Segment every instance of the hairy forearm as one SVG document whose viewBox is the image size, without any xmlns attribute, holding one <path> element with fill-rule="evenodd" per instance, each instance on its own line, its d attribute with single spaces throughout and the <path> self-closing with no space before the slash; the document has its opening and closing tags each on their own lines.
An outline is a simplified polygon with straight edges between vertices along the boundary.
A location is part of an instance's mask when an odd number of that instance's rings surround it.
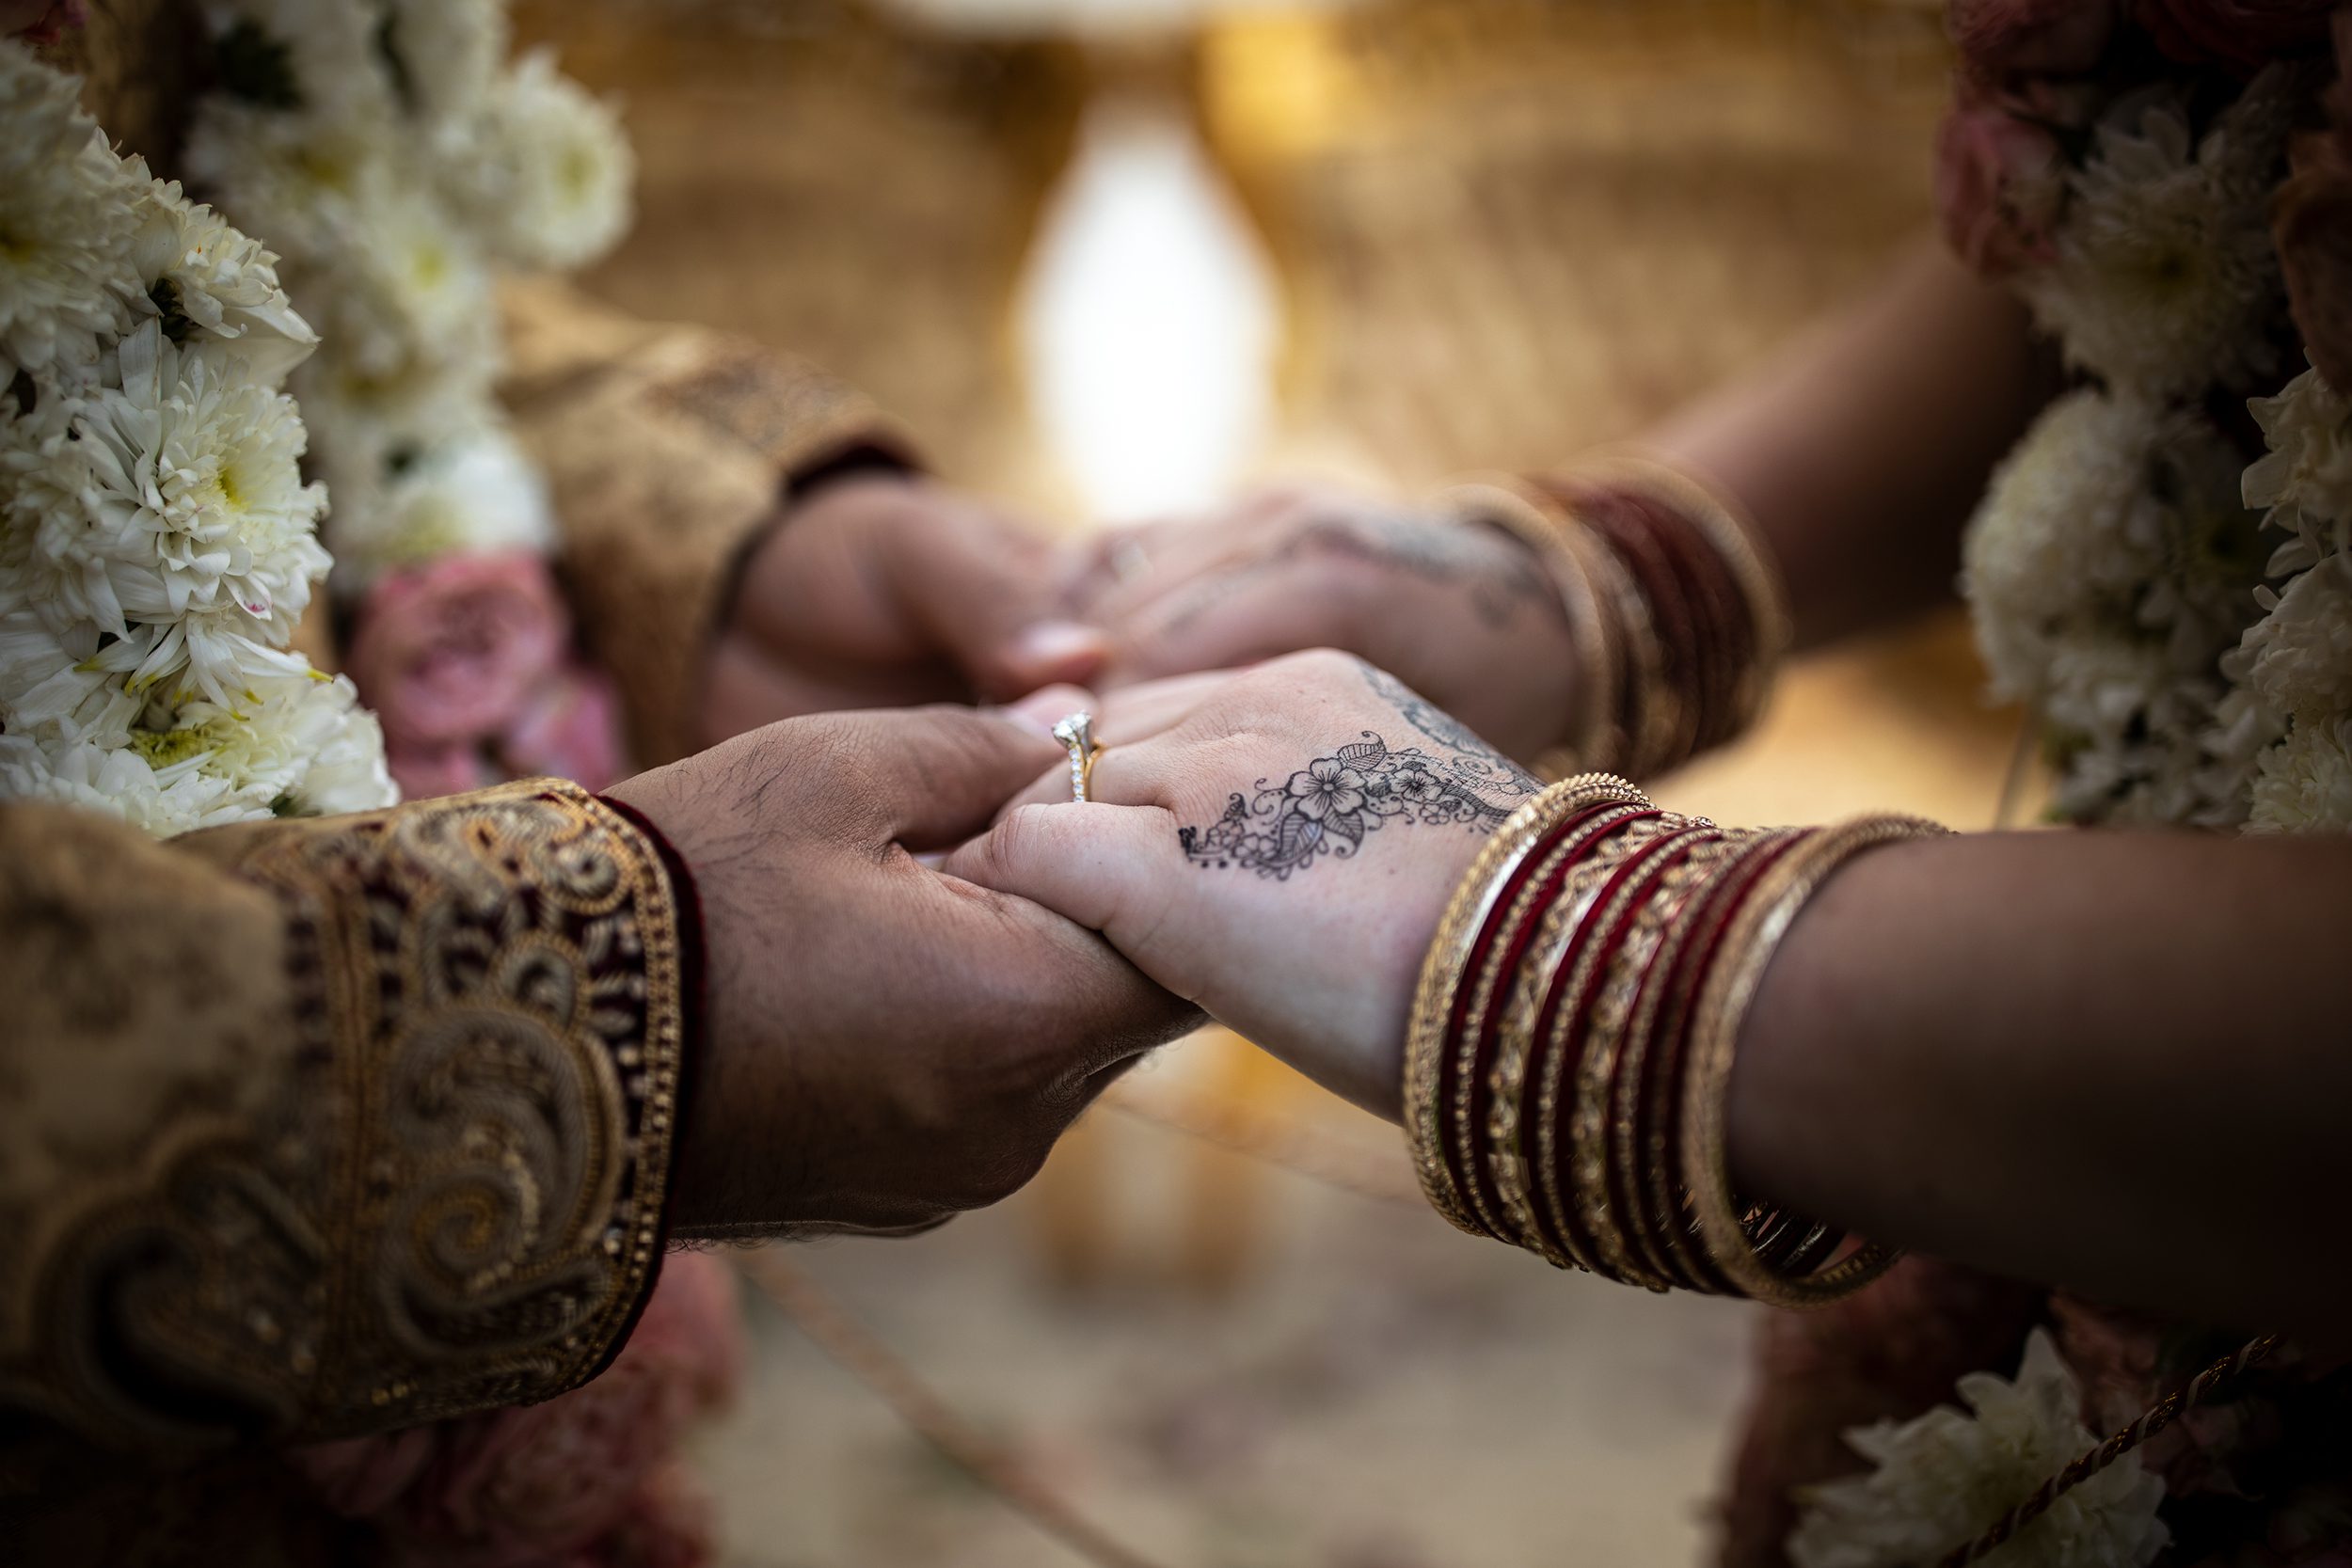
<svg viewBox="0 0 2352 1568">
<path fill-rule="evenodd" d="M 2003 290 L 1978 281 L 1942 249 L 1922 244 L 1856 309 L 1807 337 L 1761 372 L 1677 415 L 1646 437 L 1646 443 L 1726 484 L 1754 517 L 1788 586 L 1800 647 L 1893 621 L 1949 594 L 1958 564 L 1958 536 L 1993 467 L 2054 388 L 2050 360 L 2029 335 L 2025 310 Z"/>
<path fill-rule="evenodd" d="M 1729 1105 L 1735 1171 L 1748 1188 L 1887 1242 L 2018 1275 L 2247 1326 L 2338 1332 L 2352 1292 L 2352 1148 L 2339 1126 L 2352 1091 L 2352 968 L 2344 961 L 2344 932 L 2352 929 L 2352 840 L 2274 841 L 2090 832 L 1968 836 L 1896 846 L 1860 859 L 1809 904 L 1776 957 L 1747 1021 Z"/>
</svg>

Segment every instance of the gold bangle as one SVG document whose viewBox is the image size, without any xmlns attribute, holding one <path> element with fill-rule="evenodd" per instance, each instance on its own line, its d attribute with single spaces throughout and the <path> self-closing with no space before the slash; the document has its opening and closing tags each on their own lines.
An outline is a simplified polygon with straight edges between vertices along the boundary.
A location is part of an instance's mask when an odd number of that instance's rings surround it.
<svg viewBox="0 0 2352 1568">
<path fill-rule="evenodd" d="M 1546 910 L 1515 975 L 1509 1004 L 1498 1024 L 1499 1046 L 1486 1080 L 1493 1104 L 1486 1127 L 1488 1164 L 1504 1216 L 1522 1245 L 1558 1266 L 1598 1271 L 1565 1231 L 1565 1251 L 1551 1244 L 1534 1215 L 1528 1162 L 1518 1150 L 1525 1117 L 1526 1070 L 1537 1060 L 1536 1026 L 1560 962 L 1584 930 L 1602 886 L 1623 863 L 1662 834 L 1681 831 L 1689 820 L 1668 815 L 1610 820 L 1604 832 L 1572 847 L 1582 856 Z"/>
<path fill-rule="evenodd" d="M 1613 1259 L 1617 1277 L 1654 1291 L 1669 1290 L 1674 1278 L 1639 1243 L 1643 1192 L 1638 1170 L 1626 1155 L 1633 1140 L 1623 1080 L 1638 1074 L 1644 1059 L 1640 1030 L 1651 1015 L 1638 1010 L 1653 966 L 1660 962 L 1695 898 L 1703 895 L 1719 870 L 1754 835 L 1708 828 L 1683 857 L 1661 869 L 1630 915 L 1630 928 L 1592 979 L 1593 994 L 1581 1063 L 1582 1080 L 1569 1118 L 1570 1190 L 1583 1231 L 1596 1237 L 1604 1259 Z M 1613 1198 L 1613 1187 L 1624 1195 L 1626 1213 Z"/>
<path fill-rule="evenodd" d="M 1447 1167 L 1442 1140 L 1445 1116 L 1438 1102 L 1442 1055 L 1455 996 L 1473 944 L 1503 886 L 1549 828 L 1587 803 L 1605 799 L 1646 806 L 1647 799 L 1623 780 L 1589 773 L 1553 784 L 1517 809 L 1482 847 L 1445 909 L 1422 965 L 1408 1022 L 1403 1068 L 1403 1115 L 1409 1154 L 1431 1206 L 1459 1228 L 1482 1235 Z"/>
<path fill-rule="evenodd" d="M 1593 1272 L 1622 1281 L 1629 1278 L 1623 1252 L 1584 1222 L 1591 1217 L 1583 1204 L 1571 1205 L 1561 1182 L 1560 1141 L 1565 1118 L 1572 1164 L 1581 1135 L 1588 1137 L 1597 1126 L 1587 1116 L 1592 1079 L 1608 1046 L 1577 1026 L 1584 999 L 1607 957 L 1601 947 L 1614 924 L 1656 892 L 1645 865 L 1636 868 L 1620 888 L 1579 913 L 1579 934 L 1587 937 L 1561 991 L 1561 1006 L 1540 1046 L 1542 1075 L 1537 1087 L 1535 1161 L 1547 1210 L 1573 1248 L 1580 1239 L 1591 1247 Z M 1639 826 L 1648 831 L 1628 836 L 1597 870 L 1596 882 L 1602 884 L 1659 843 L 1713 831 L 1711 822 L 1672 814 Z M 1578 1065 L 1575 1083 L 1568 1082 L 1565 1067 L 1572 1056 Z"/>
<path fill-rule="evenodd" d="M 1468 479 L 1447 486 L 1437 498 L 1438 504 L 1460 522 L 1494 526 L 1517 538 L 1536 555 L 1563 604 L 1579 664 L 1579 709 L 1563 749 L 1576 770 L 1588 771 L 1620 767 L 1623 757 L 1613 737 L 1618 680 L 1617 651 L 1589 554 L 1550 499 L 1513 476 L 1502 475 Z"/>
<path fill-rule="evenodd" d="M 1848 1295 L 1884 1271 L 1897 1254 L 1873 1243 L 1805 1277 L 1785 1277 L 1757 1259 L 1745 1229 L 1728 1165 L 1725 1131 L 1727 1092 L 1741 1025 L 1777 947 L 1808 899 L 1847 862 L 1871 848 L 1892 842 L 1941 834 L 1947 830 L 1919 818 L 1883 816 L 1858 818 L 1808 838 L 1768 869 L 1734 915 L 1718 959 L 1703 978 L 1689 1043 L 1690 1060 L 1681 1114 L 1682 1182 L 1694 1202 L 1700 1234 L 1710 1262 L 1741 1293 L 1777 1307 L 1816 1306 Z"/>
<path fill-rule="evenodd" d="M 1613 1104 L 1617 1147 L 1615 1154 L 1627 1190 L 1634 1196 L 1635 1245 L 1651 1270 L 1696 1291 L 1705 1277 L 1692 1248 L 1689 1221 L 1691 1207 L 1669 1157 L 1673 1145 L 1671 1124 L 1678 1107 L 1673 1092 L 1673 1059 L 1681 1053 L 1674 1037 L 1688 1031 L 1690 996 L 1674 984 L 1692 942 L 1702 939 L 1719 899 L 1739 886 L 1753 860 L 1813 831 L 1805 829 L 1750 829 L 1727 832 L 1702 883 L 1687 894 L 1653 957 L 1628 1035 L 1628 1051 Z"/>
<path fill-rule="evenodd" d="M 1478 1061 L 1503 976 L 1504 960 L 1530 919 L 1537 916 L 1536 903 L 1542 890 L 1564 864 L 1577 866 L 1571 877 L 1582 874 L 1584 856 L 1595 854 L 1628 823 L 1652 809 L 1646 800 L 1637 803 L 1615 799 L 1609 786 L 1564 791 L 1564 809 L 1555 822 L 1596 805 L 1600 808 L 1553 843 L 1488 935 L 1492 950 L 1483 972 L 1464 978 L 1473 988 L 1463 1007 L 1460 1037 L 1455 1041 L 1454 1099 L 1446 1108 L 1458 1168 L 1470 1174 L 1471 1187 L 1466 1196 L 1474 1217 L 1497 1239 L 1511 1240 L 1514 1226 L 1502 1205 L 1489 1206 L 1477 1180 L 1481 1129 L 1474 1112 L 1480 1083 Z M 1497 1019 L 1498 1057 L 1514 1043 Z M 1555 896 L 1553 908 L 1565 900 Z"/>
<path fill-rule="evenodd" d="M 1759 711 L 1775 668 L 1793 641 L 1793 622 L 1781 577 L 1757 543 L 1758 529 L 1724 486 L 1687 463 L 1630 444 L 1602 447 L 1580 456 L 1570 470 L 1579 477 L 1602 482 L 1610 480 L 1645 489 L 1664 499 L 1696 527 L 1725 563 L 1748 606 L 1756 642 L 1753 660 L 1740 673 L 1736 705 L 1743 722 Z"/>
<path fill-rule="evenodd" d="M 1454 1048 L 1455 1098 L 1443 1109 L 1458 1167 L 1471 1178 L 1466 1200 L 1485 1229 L 1498 1240 L 1513 1241 L 1516 1231 L 1507 1192 L 1498 1179 L 1498 1203 L 1489 1207 L 1478 1182 L 1480 1128 L 1474 1110 L 1478 1088 L 1477 1061 L 1488 1021 L 1500 996 L 1516 996 L 1516 975 L 1503 974 L 1508 951 L 1528 921 L 1537 916 L 1538 895 L 1564 864 L 1586 853 L 1638 808 L 1628 805 L 1619 810 L 1607 811 L 1550 846 L 1531 870 L 1514 902 L 1489 934 L 1487 961 L 1479 974 L 1463 977 L 1472 990 L 1461 1005 L 1462 1027 Z M 1499 1059 L 1513 1049 L 1515 1040 L 1507 1009 L 1496 1020 Z M 1488 1114 L 1488 1130 L 1500 1105 Z"/>
</svg>

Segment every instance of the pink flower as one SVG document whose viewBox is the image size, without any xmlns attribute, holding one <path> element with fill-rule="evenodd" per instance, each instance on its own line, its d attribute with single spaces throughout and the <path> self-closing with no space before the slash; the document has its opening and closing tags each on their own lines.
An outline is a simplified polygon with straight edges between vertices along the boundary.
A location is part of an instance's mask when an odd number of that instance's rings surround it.
<svg viewBox="0 0 2352 1568">
<path fill-rule="evenodd" d="M 416 800 L 464 793 L 501 782 L 501 775 L 488 766 L 478 747 L 469 741 L 436 746 L 387 742 L 387 765 L 405 800 Z"/>
<path fill-rule="evenodd" d="M 347 1517 L 366 1517 L 385 1509 L 415 1481 L 434 1454 L 438 1428 L 426 1426 L 384 1434 L 313 1445 L 289 1451 L 286 1458 L 307 1479 L 326 1507 Z"/>
<path fill-rule="evenodd" d="M 2135 20 L 2149 32 L 2159 50 L 2169 57 L 2188 64 L 2217 64 L 2241 76 L 2249 76 L 2275 57 L 2323 43 L 2328 36 L 2329 15 L 2336 0 L 2134 0 Z"/>
<path fill-rule="evenodd" d="M 1988 84 L 2017 76 L 2073 76 L 2085 74 L 2096 69 L 2116 31 L 2120 0 L 1949 0 L 1947 24 L 1967 74 Z"/>
<path fill-rule="evenodd" d="M 610 678 L 576 661 L 567 661 L 535 690 L 496 745 L 499 759 L 510 777 L 559 774 L 593 791 L 602 789 L 625 776 L 620 703 Z"/>
<path fill-rule="evenodd" d="M 694 1494 L 674 1468 L 675 1448 L 688 1426 L 728 1398 L 739 1381 L 745 1354 L 731 1270 L 714 1256 L 682 1253 L 670 1258 L 638 1324 L 610 1368 L 582 1386 L 542 1403 L 449 1421 L 407 1432 L 296 1450 L 288 1457 L 337 1512 L 382 1526 L 404 1559 L 458 1568 L 684 1568 L 707 1557 L 707 1528 L 696 1523 Z"/>
<path fill-rule="evenodd" d="M 613 1528 L 597 1544 L 592 1559 L 603 1568 L 699 1568 L 715 1557 L 715 1535 L 708 1498 L 683 1466 L 673 1463 L 649 1477 Z"/>
<path fill-rule="evenodd" d="M 1933 190 L 1941 228 L 1948 244 L 1971 267 L 1985 277 L 1999 277 L 2048 260 L 2065 192 L 2060 149 L 2051 133 L 1984 99 L 1971 85 L 1963 84 L 1959 98 L 1941 124 L 1936 146 Z"/>
<path fill-rule="evenodd" d="M 87 9 L 84 0 L 0 0 L 0 38 L 15 38 L 36 47 L 56 43 L 65 31 L 77 30 L 87 25 Z"/>
<path fill-rule="evenodd" d="M 378 712 L 389 746 L 435 747 L 489 738 L 515 721 L 527 699 L 562 659 L 568 638 L 568 618 L 544 562 L 529 551 L 453 554 L 386 576 L 367 594 L 345 664 L 365 700 Z"/>
</svg>

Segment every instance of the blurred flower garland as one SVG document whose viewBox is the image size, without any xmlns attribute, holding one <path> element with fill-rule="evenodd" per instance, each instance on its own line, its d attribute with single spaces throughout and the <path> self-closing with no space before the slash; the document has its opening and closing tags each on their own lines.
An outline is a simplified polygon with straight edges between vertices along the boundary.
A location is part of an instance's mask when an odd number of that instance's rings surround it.
<svg viewBox="0 0 2352 1568">
<path fill-rule="evenodd" d="M 120 159 L 77 103 L 79 81 L 42 66 L 19 43 L 0 43 L 0 797 L 59 799 L 123 817 L 158 835 L 274 816 L 336 813 L 391 803 L 380 733 L 345 679 L 326 677 L 288 643 L 330 561 L 316 536 L 326 492 L 300 477 L 305 423 L 279 384 L 319 341 L 280 286 L 274 255 L 132 159 Z"/>
<path fill-rule="evenodd" d="M 208 0 L 217 87 L 199 104 L 186 152 L 190 176 L 236 217 L 280 246 L 287 290 L 321 328 L 321 349 L 292 382 L 312 430 L 311 466 L 334 498 L 327 536 L 339 562 L 330 586 L 351 615 L 346 665 L 384 723 L 391 770 L 411 796 L 455 792 L 512 776 L 556 771 L 598 788 L 621 774 L 618 706 L 608 682 L 571 656 L 568 617 L 546 562 L 555 536 L 544 479 L 515 440 L 491 388 L 501 367 L 498 274 L 579 267 L 611 247 L 628 225 L 632 157 L 615 116 L 534 53 L 509 66 L 505 0 Z"/>
<path fill-rule="evenodd" d="M 1983 275 L 2010 279 L 2082 383 L 2045 411 L 1995 476 L 1966 539 L 1964 582 L 1997 694 L 2027 703 L 2042 723 L 2061 817 L 2296 832 L 2352 829 L 2352 312 L 2341 302 L 2352 255 L 2352 90 L 2329 80 L 2330 7 L 2303 0 L 2250 8 L 2232 0 L 1956 0 L 1950 13 L 1962 60 L 1957 101 L 1939 139 L 1936 193 L 1947 236 Z"/>
</svg>

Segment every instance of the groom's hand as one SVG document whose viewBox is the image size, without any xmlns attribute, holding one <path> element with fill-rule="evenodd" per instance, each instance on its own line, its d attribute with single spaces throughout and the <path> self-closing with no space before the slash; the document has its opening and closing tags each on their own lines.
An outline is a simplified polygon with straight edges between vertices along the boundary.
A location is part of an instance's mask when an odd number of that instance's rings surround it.
<svg viewBox="0 0 2352 1568">
<path fill-rule="evenodd" d="M 834 710 L 1017 698 L 1045 684 L 1091 680 L 1109 651 L 1105 633 L 1070 621 L 1060 605 L 1061 578 L 1052 544 L 981 501 L 917 475 L 878 468 L 835 476 L 793 503 L 749 557 L 733 605 L 713 646 L 702 708 L 707 743 L 782 719 Z"/>
<path fill-rule="evenodd" d="M 611 794 L 648 816 L 693 871 L 707 958 L 704 1003 L 709 1044 L 691 1097 L 672 1216 L 680 1234 L 726 1234 L 810 1227 L 889 1229 L 921 1227 L 1008 1196 L 1032 1175 L 1063 1128 L 1128 1060 L 1198 1021 L 1094 935 L 1026 900 L 984 890 L 926 867 L 913 854 L 959 844 L 1061 753 L 1052 741 L 1010 720 L 961 709 L 845 714 L 780 722 L 616 786 Z"/>
</svg>

